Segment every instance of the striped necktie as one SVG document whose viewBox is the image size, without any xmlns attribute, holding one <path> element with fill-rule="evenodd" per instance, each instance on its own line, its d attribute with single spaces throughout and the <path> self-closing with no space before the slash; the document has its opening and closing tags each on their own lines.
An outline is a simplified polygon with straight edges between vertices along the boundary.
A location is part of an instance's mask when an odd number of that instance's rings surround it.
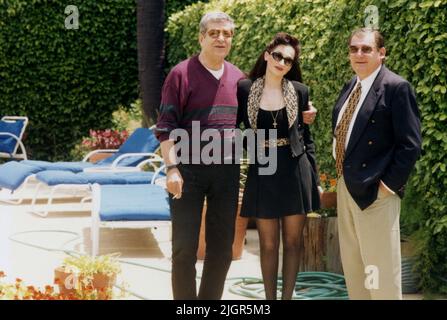
<svg viewBox="0 0 447 320">
<path fill-rule="evenodd" d="M 353 91 L 350 98 L 347 106 L 344 112 L 340 121 L 335 130 L 336 144 L 336 166 L 337 176 L 341 177 L 343 173 L 343 164 L 345 153 L 345 147 L 347 135 L 350 123 L 355 110 L 359 102 L 361 94 L 361 84 L 360 81 Z"/>
</svg>

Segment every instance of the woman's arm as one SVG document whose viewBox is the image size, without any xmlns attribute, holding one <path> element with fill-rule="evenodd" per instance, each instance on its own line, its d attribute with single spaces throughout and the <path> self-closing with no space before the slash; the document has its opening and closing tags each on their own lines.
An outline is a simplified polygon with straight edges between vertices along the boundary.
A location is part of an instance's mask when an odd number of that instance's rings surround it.
<svg viewBox="0 0 447 320">
<path fill-rule="evenodd" d="M 303 128 L 303 139 L 305 147 L 305 151 L 309 161 L 315 173 L 318 184 L 320 184 L 318 171 L 317 168 L 317 164 L 315 148 L 315 144 L 312 137 L 310 130 L 309 124 L 306 124 L 303 119 L 304 117 L 304 111 L 301 124 Z M 303 86 L 300 89 L 302 96 L 302 105 L 309 107 L 309 91 L 307 87 Z"/>
</svg>

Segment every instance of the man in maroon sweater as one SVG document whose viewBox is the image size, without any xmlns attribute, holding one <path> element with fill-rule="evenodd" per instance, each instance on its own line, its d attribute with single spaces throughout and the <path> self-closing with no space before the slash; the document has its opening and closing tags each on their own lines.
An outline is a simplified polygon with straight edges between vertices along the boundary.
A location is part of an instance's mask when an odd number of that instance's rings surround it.
<svg viewBox="0 0 447 320">
<path fill-rule="evenodd" d="M 232 155 L 222 154 L 216 155 L 219 161 L 209 164 L 202 156 L 201 133 L 208 129 L 215 129 L 222 144 L 234 139 L 227 133 L 235 128 L 238 103 L 236 94 L 238 81 L 246 76 L 237 67 L 224 60 L 231 48 L 235 22 L 226 14 L 221 12 L 206 13 L 201 19 L 199 39 L 201 49 L 200 53 L 176 65 L 170 72 L 166 79 L 163 87 L 159 118 L 157 124 L 156 134 L 161 143 L 162 155 L 167 167 L 167 188 L 169 192 L 172 226 L 172 283 L 174 299 L 220 299 L 223 292 L 225 279 L 232 260 L 232 246 L 234 235 L 234 226 L 237 209 L 239 185 L 239 166 Z M 198 246 L 202 211 L 205 198 L 207 202 L 206 223 L 206 253 L 199 292 L 196 289 L 196 254 Z M 187 133 L 187 139 L 179 139 L 177 133 L 179 129 Z M 175 143 L 178 149 L 179 141 L 182 146 L 180 156 L 176 153 Z M 316 113 L 315 109 L 306 117 L 313 119 Z"/>
<path fill-rule="evenodd" d="M 224 60 L 230 51 L 234 29 L 234 22 L 227 14 L 220 12 L 204 14 L 200 24 L 200 32 L 199 39 L 201 52 L 175 66 L 168 75 L 163 86 L 160 113 L 157 125 L 157 136 L 161 143 L 162 155 L 167 167 L 167 187 L 170 194 L 170 202 L 172 225 L 172 283 L 174 299 L 220 299 L 222 295 L 226 276 L 232 260 L 232 245 L 234 234 L 234 226 L 237 209 L 239 182 L 239 164 L 215 164 L 205 165 L 197 153 L 182 154 L 181 158 L 187 161 L 179 162 L 174 147 L 175 141 L 172 134 L 174 130 L 181 128 L 189 133 L 188 142 L 192 144 L 201 138 L 192 135 L 193 121 L 199 121 L 201 133 L 206 129 L 216 129 L 222 132 L 226 129 L 235 129 L 238 102 L 236 96 L 237 82 L 245 76 L 237 67 Z M 205 198 L 207 199 L 206 225 L 206 254 L 200 287 L 198 294 L 196 288 L 196 254 L 198 245 L 202 210 Z"/>
</svg>

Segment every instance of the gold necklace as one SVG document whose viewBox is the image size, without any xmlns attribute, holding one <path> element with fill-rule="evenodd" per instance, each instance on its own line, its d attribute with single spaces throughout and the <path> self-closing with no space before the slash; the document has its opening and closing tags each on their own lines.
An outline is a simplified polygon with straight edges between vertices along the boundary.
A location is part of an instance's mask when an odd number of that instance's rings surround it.
<svg viewBox="0 0 447 320">
<path fill-rule="evenodd" d="M 278 116 L 279 112 L 281 109 L 277 110 L 276 111 L 276 116 L 273 116 L 273 111 L 270 111 L 273 121 L 273 126 L 275 130 L 277 128 L 277 124 L 276 120 Z"/>
</svg>

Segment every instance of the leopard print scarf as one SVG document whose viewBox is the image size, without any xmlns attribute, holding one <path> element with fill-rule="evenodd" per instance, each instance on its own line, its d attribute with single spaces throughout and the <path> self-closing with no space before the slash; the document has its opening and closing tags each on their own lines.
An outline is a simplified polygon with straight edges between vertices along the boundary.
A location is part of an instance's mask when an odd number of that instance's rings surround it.
<svg viewBox="0 0 447 320">
<path fill-rule="evenodd" d="M 265 81 L 265 76 L 264 76 L 254 81 L 250 89 L 249 94 L 247 106 L 247 110 L 249 122 L 252 129 L 256 132 L 257 128 L 257 119 L 263 90 Z M 294 87 L 292 83 L 287 79 L 283 78 L 282 83 L 282 90 L 285 103 L 288 121 L 289 128 L 291 128 L 297 117 L 298 113 L 298 100 L 296 92 Z"/>
</svg>

